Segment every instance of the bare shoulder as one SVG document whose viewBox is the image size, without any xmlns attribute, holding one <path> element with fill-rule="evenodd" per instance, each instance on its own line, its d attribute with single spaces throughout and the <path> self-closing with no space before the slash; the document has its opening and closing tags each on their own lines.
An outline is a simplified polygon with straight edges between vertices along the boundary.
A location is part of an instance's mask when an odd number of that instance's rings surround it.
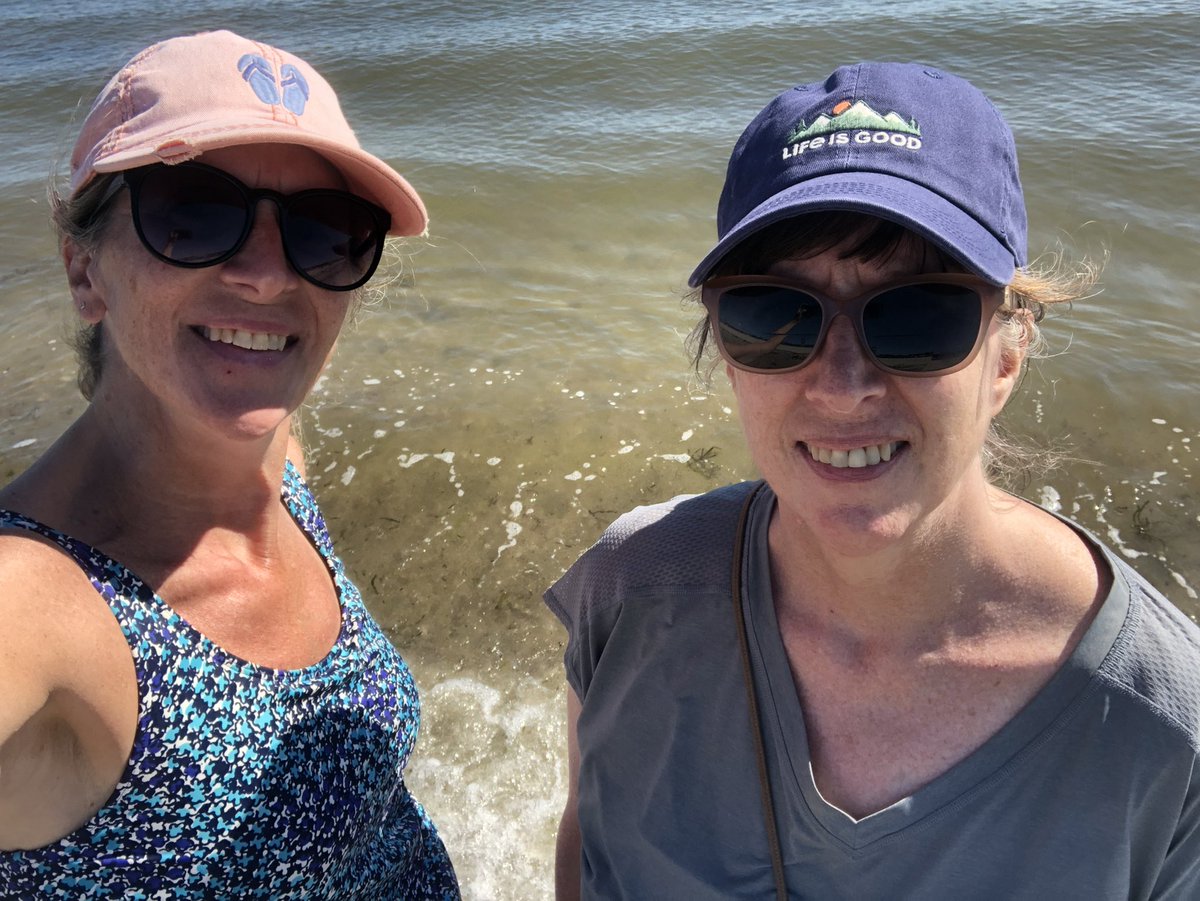
<svg viewBox="0 0 1200 901">
<path fill-rule="evenodd" d="M 60 631 L 57 619 L 68 607 L 65 595 L 75 594 L 91 586 L 82 572 L 65 554 L 39 537 L 11 530 L 0 531 L 0 617 L 5 624 L 0 634 L 0 646 L 5 652 L 0 661 L 17 652 L 28 658 L 55 655 L 46 653 Z"/>
<path fill-rule="evenodd" d="M 88 820 L 110 795 L 127 760 L 136 728 L 138 696 L 131 651 L 113 614 L 83 572 L 65 553 L 41 538 L 8 530 L 0 532 L 0 685 L 5 686 L 0 695 L 0 849 L 36 847 L 67 834 Z"/>
<path fill-rule="evenodd" d="M 80 568 L 64 552 L 38 537 L 8 530 L 0 531 L 0 681 L 6 688 L 0 697 L 0 744 L 24 723 L 62 693 L 98 701 L 132 672 L 129 648 L 111 611 Z"/>
</svg>

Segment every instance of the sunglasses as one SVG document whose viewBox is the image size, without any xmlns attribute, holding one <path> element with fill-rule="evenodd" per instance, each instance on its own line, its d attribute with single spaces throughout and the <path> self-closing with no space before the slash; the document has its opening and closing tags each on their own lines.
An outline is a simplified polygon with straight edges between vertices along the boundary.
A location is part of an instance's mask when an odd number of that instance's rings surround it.
<svg viewBox="0 0 1200 901">
<path fill-rule="evenodd" d="M 148 251 L 163 262 L 186 268 L 215 266 L 232 258 L 243 247 L 253 228 L 257 203 L 264 198 L 278 207 L 283 251 L 290 266 L 305 280 L 329 291 L 350 291 L 364 284 L 377 268 L 391 221 L 389 212 L 349 192 L 333 189 L 313 189 L 285 195 L 268 189 L 252 188 L 220 169 L 193 162 L 172 165 L 158 164 L 122 172 L 123 183 L 129 187 L 133 222 L 139 238 Z"/>
<path fill-rule="evenodd" d="M 721 277 L 704 282 L 701 298 L 723 359 L 738 369 L 759 373 L 781 373 L 802 369 L 818 354 L 833 319 L 840 314 L 848 316 L 869 359 L 878 368 L 890 374 L 919 377 L 949 374 L 968 365 L 977 353 L 990 320 L 1004 302 L 1004 289 L 968 274 L 926 274 L 894 281 L 845 302 L 835 301 L 792 279 L 756 275 Z"/>
</svg>

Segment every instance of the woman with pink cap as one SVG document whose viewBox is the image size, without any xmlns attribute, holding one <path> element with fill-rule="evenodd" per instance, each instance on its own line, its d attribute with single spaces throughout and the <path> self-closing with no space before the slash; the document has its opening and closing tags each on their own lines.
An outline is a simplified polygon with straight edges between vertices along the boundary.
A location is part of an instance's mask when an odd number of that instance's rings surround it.
<svg viewBox="0 0 1200 901">
<path fill-rule="evenodd" d="M 411 672 L 368 613 L 339 560 L 304 476 L 290 421 L 329 359 L 348 311 L 378 265 L 387 235 L 420 235 L 428 222 L 422 200 L 398 172 L 360 147 L 329 84 L 309 65 L 289 53 L 226 31 L 165 40 L 137 54 L 105 87 L 88 113 L 72 155 L 70 184 L 54 205 L 69 289 L 82 323 L 80 387 L 90 404 L 60 440 L 0 494 L 0 780 L 0 896 L 7 898 L 458 898 L 455 873 L 435 828 L 406 788 L 403 773 L 418 732 L 419 704 Z"/>
<path fill-rule="evenodd" d="M 635 510 L 621 518 L 545 595 L 567 630 L 570 795 L 558 834 L 559 898 L 1056 899 L 1195 899 L 1200 893 L 1200 631 L 1092 534 L 994 485 L 994 418 L 1013 394 L 1046 305 L 1079 295 L 1079 279 L 1030 270 L 1026 255 L 1026 217 L 1012 134 L 989 99 L 960 77 L 917 64 L 861 63 L 782 93 L 751 122 L 734 146 L 717 212 L 718 242 L 690 276 L 706 311 L 697 333 L 698 363 L 714 344 L 724 363 L 760 480 Z"/>
</svg>

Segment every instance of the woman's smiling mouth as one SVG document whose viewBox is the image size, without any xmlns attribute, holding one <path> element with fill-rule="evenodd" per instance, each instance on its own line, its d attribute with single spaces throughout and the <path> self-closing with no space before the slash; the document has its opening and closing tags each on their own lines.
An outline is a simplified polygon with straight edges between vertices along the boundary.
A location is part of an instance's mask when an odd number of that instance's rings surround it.
<svg viewBox="0 0 1200 901">
<path fill-rule="evenodd" d="M 256 351 L 280 351 L 285 349 L 289 336 L 262 332 L 252 332 L 242 329 L 215 328 L 206 326 L 200 328 L 200 333 L 210 341 L 231 344 L 240 348 Z"/>
<path fill-rule="evenodd" d="M 837 449 L 823 448 L 809 444 L 804 445 L 813 460 L 838 468 L 862 468 L 889 461 L 902 442 L 892 441 L 878 444 L 849 449 Z"/>
</svg>

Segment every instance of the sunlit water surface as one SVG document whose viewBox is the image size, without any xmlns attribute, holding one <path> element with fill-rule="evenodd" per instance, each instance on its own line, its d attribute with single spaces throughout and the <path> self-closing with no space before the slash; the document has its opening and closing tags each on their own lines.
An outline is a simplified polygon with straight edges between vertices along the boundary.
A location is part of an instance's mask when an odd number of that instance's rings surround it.
<svg viewBox="0 0 1200 901">
<path fill-rule="evenodd" d="M 0 71 L 0 285 L 0 480 L 19 472 L 78 414 L 67 302 L 43 194 L 50 162 L 68 149 L 75 112 L 136 49 L 175 33 L 227 26 L 301 53 L 331 78 L 365 145 L 396 164 L 421 191 L 432 213 L 431 239 L 409 245 L 388 264 L 394 281 L 349 333 L 302 415 L 310 472 L 339 548 L 373 610 L 410 662 L 422 690 L 425 722 L 409 779 L 451 847 L 468 899 L 548 899 L 554 830 L 565 792 L 561 631 L 539 596 L 615 515 L 632 506 L 753 476 L 722 377 L 708 388 L 689 371 L 681 341 L 695 318 L 683 281 L 713 240 L 713 213 L 728 151 L 741 127 L 776 91 L 858 58 L 921 59 L 967 75 L 993 97 L 1017 131 L 1036 249 L 1061 243 L 1072 254 L 1110 255 L 1102 293 L 1046 323 L 1055 356 L 1032 369 L 1008 422 L 1038 445 L 1061 443 L 1078 459 L 1022 492 L 1094 529 L 1190 615 L 1200 612 L 1196 448 L 1200 441 L 1196 341 L 1197 168 L 1200 15 L 1193 3 L 922 2 L 864 3 L 549 2 L 384 4 L 199 2 L 173 8 L 146 2 L 9 1 Z"/>
</svg>

